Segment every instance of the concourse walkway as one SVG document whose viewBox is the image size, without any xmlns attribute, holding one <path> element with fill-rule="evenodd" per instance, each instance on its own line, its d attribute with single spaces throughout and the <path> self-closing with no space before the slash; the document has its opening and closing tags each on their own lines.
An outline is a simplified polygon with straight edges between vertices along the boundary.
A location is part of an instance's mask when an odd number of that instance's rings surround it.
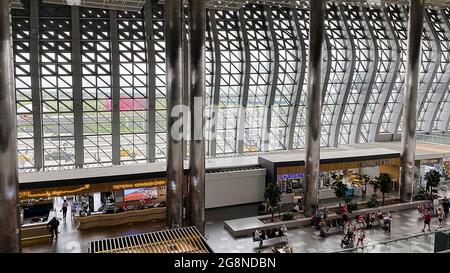
<svg viewBox="0 0 450 273">
<path fill-rule="evenodd" d="M 60 220 L 60 233 L 57 241 L 29 244 L 23 245 L 23 252 L 55 252 L 59 253 L 82 252 L 87 252 L 89 242 L 97 239 L 116 237 L 151 232 L 161 230 L 165 225 L 164 221 L 157 221 L 150 223 L 144 223 L 105 228 L 97 228 L 78 231 L 70 219 L 70 210 L 69 210 L 66 222 Z M 249 237 L 235 238 L 224 228 L 224 221 L 239 218 L 257 216 L 257 204 L 244 205 L 210 210 L 206 211 L 206 241 L 214 253 L 238 253 L 271 252 L 271 247 L 257 248 L 258 244 Z M 393 214 L 391 233 L 386 232 L 380 227 L 367 230 L 365 244 L 374 244 L 417 234 L 421 232 L 423 225 L 423 219 L 416 209 L 397 212 Z M 312 226 L 288 230 L 288 240 L 295 253 L 334 252 L 340 250 L 340 244 L 343 233 L 328 234 L 325 238 L 319 236 L 317 231 Z M 380 246 L 364 252 L 428 252 L 433 243 L 431 236 L 427 238 L 396 243 L 385 246 Z M 437 219 L 433 217 L 432 226 L 433 231 L 437 226 Z M 450 220 L 446 220 L 445 227 L 450 227 Z M 62 213 L 57 210 L 58 218 L 62 218 Z M 329 205 L 334 204 L 330 201 Z"/>
</svg>

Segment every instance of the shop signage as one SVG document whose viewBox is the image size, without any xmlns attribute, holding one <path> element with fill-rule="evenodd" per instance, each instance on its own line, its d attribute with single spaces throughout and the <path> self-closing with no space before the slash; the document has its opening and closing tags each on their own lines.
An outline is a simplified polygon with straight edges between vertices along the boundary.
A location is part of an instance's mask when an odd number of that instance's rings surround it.
<svg viewBox="0 0 450 273">
<path fill-rule="evenodd" d="M 164 180 L 160 180 L 158 181 L 141 182 L 135 183 L 121 184 L 117 185 L 113 185 L 113 190 L 119 190 L 131 188 L 153 187 L 158 186 L 164 186 L 166 185 L 166 181 Z"/>
<path fill-rule="evenodd" d="M 383 159 L 381 160 L 376 160 L 364 161 L 361 163 L 361 167 L 372 167 L 385 165 L 389 165 L 391 164 L 391 160 L 387 159 Z"/>
<path fill-rule="evenodd" d="M 434 164 L 439 163 L 440 159 L 428 159 L 426 160 L 421 160 L 420 163 L 423 164 Z"/>
<path fill-rule="evenodd" d="M 42 192 L 37 193 L 33 193 L 30 191 L 20 191 L 19 195 L 20 199 L 29 198 L 27 199 L 36 198 L 51 197 L 58 196 L 71 195 L 82 192 L 82 191 L 87 190 L 91 187 L 88 183 L 82 187 L 76 189 L 70 190 L 53 190 Z"/>
</svg>

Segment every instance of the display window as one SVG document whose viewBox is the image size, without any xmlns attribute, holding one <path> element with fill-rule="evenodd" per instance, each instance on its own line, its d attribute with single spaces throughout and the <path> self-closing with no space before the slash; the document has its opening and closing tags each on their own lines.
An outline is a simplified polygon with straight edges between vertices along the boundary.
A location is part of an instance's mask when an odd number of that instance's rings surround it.
<svg viewBox="0 0 450 273">
<path fill-rule="evenodd" d="M 432 170 L 435 170 L 439 172 L 440 173 L 445 175 L 445 170 L 443 170 L 443 164 L 442 164 L 440 159 L 430 159 L 426 160 L 421 160 L 420 163 L 420 183 L 423 187 L 427 187 L 426 186 L 425 174 Z"/>
<path fill-rule="evenodd" d="M 392 186 L 392 190 L 398 189 L 398 175 L 399 169 L 397 165 L 387 166 L 381 166 L 365 165 L 359 168 L 354 168 L 326 171 L 320 171 L 319 176 L 319 199 L 326 199 L 335 197 L 333 187 L 333 183 L 339 180 L 347 185 L 347 196 L 361 196 L 370 195 L 375 192 L 371 182 L 382 173 L 388 173 L 393 181 Z M 291 174 L 283 174 L 277 176 L 277 184 L 280 188 L 281 192 L 287 194 L 294 193 L 296 197 L 301 197 L 303 194 L 304 182 L 304 173 L 293 173 Z"/>
<path fill-rule="evenodd" d="M 446 181 L 450 181 L 450 158 L 445 158 L 443 161 L 443 165 L 442 163 L 443 169 L 443 174 L 446 180 Z"/>
</svg>

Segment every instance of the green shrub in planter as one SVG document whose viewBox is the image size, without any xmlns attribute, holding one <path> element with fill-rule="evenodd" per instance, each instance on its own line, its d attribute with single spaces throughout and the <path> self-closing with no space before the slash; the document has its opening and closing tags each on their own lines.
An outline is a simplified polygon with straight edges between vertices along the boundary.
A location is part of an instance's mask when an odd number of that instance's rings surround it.
<svg viewBox="0 0 450 273">
<path fill-rule="evenodd" d="M 369 199 L 367 203 L 367 207 L 370 208 L 375 208 L 379 206 L 379 203 L 377 199 L 377 195 L 376 194 L 372 194 Z"/>
<path fill-rule="evenodd" d="M 347 196 L 344 198 L 344 201 L 347 206 L 352 202 L 352 198 Z"/>
<path fill-rule="evenodd" d="M 358 208 L 357 203 L 352 202 L 352 199 L 351 198 L 347 196 L 348 197 L 344 197 L 346 198 L 344 199 L 347 206 L 348 211 L 350 214 L 353 210 L 357 210 Z"/>
<path fill-rule="evenodd" d="M 426 200 L 428 199 L 428 195 L 425 188 L 421 186 L 420 186 L 417 191 L 417 192 L 414 196 L 414 200 Z"/>
<path fill-rule="evenodd" d="M 358 209 L 358 207 L 357 203 L 353 202 L 351 202 L 347 204 L 348 210 L 349 208 L 349 212 L 354 211 Z"/>
<path fill-rule="evenodd" d="M 290 213 L 285 213 L 284 215 L 283 213 L 282 220 L 283 221 L 289 221 L 294 219 L 294 215 Z"/>
</svg>

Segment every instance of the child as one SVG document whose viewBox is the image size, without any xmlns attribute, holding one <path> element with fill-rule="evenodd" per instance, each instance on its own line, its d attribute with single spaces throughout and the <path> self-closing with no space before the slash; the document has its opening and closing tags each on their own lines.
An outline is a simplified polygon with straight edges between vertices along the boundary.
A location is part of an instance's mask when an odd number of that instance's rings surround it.
<svg viewBox="0 0 450 273">
<path fill-rule="evenodd" d="M 430 227 L 431 217 L 430 213 L 427 211 L 429 210 L 425 211 L 424 216 L 424 226 L 422 230 L 423 233 L 425 230 L 425 228 L 428 224 L 428 231 L 432 230 L 431 229 Z"/>
<path fill-rule="evenodd" d="M 363 229 L 360 229 L 359 231 L 359 235 L 356 247 L 360 246 L 359 245 L 360 242 L 363 247 L 363 242 L 365 238 L 365 233 Z"/>
</svg>

